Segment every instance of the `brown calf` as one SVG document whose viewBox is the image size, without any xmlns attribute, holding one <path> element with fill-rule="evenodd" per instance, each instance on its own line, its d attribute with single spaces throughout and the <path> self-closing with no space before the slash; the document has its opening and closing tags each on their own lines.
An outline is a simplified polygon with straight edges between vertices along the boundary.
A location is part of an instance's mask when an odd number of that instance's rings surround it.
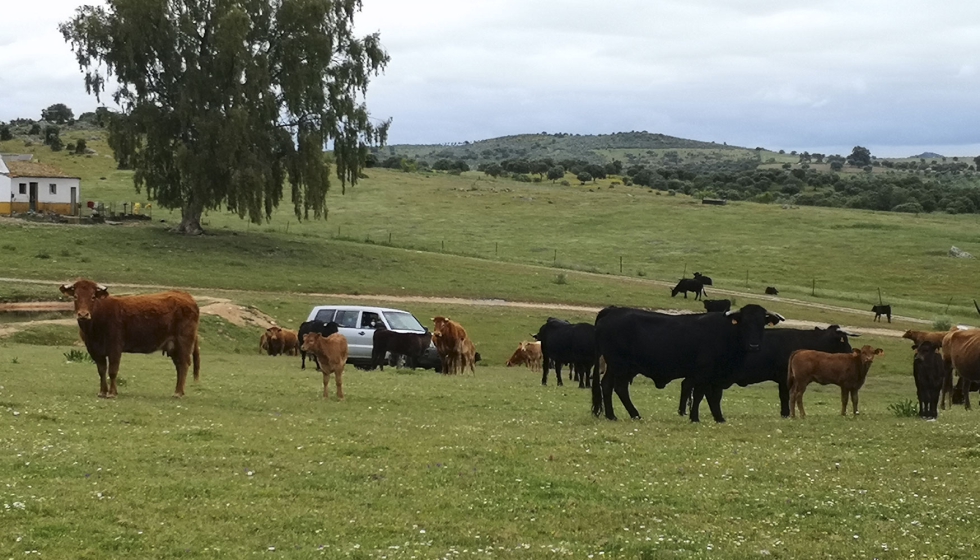
<svg viewBox="0 0 980 560">
<path fill-rule="evenodd" d="M 908 330 L 904 333 L 902 338 L 908 339 L 913 342 L 913 349 L 917 348 L 922 342 L 927 341 L 929 342 L 937 349 L 941 348 L 943 340 L 950 331 L 920 331 Z"/>
<path fill-rule="evenodd" d="M 433 342 L 439 352 L 443 365 L 443 373 L 450 374 L 461 372 L 465 365 L 465 349 L 464 342 L 467 338 L 467 334 L 464 328 L 457 322 L 442 316 L 437 316 L 432 318 L 434 325 Z"/>
<path fill-rule="evenodd" d="M 529 342 L 523 340 L 505 365 L 508 367 L 526 365 L 534 372 L 540 371 L 542 363 L 541 343 L 537 341 Z"/>
<path fill-rule="evenodd" d="M 884 353 L 882 349 L 865 345 L 859 350 L 855 349 L 849 354 L 834 354 L 811 350 L 797 350 L 791 354 L 788 365 L 788 382 L 790 393 L 791 417 L 795 419 L 797 407 L 803 419 L 806 415 L 803 403 L 803 395 L 808 385 L 813 381 L 823 385 L 831 384 L 841 386 L 842 415 L 846 416 L 847 402 L 850 395 L 854 415 L 858 415 L 858 391 L 863 385 L 874 358 Z"/>
<path fill-rule="evenodd" d="M 260 336 L 259 353 L 260 355 L 264 352 L 268 353 L 269 349 L 269 335 L 265 332 Z"/>
<path fill-rule="evenodd" d="M 341 333 L 335 333 L 326 337 L 314 332 L 305 335 L 304 340 L 301 346 L 302 351 L 311 353 L 316 357 L 321 369 L 323 377 L 323 398 L 329 398 L 328 387 L 330 374 L 334 373 L 338 399 L 344 400 L 343 383 L 343 372 L 348 356 L 348 341 Z"/>
<path fill-rule="evenodd" d="M 192 362 L 194 380 L 198 381 L 200 372 L 200 358 L 198 337 L 199 309 L 193 298 L 185 292 L 173 291 L 152 294 L 115 297 L 109 295 L 107 288 L 88 279 L 81 279 L 60 287 L 62 293 L 73 298 L 80 335 L 97 367 L 100 378 L 99 398 L 114 398 L 117 394 L 116 382 L 122 353 L 153 353 L 161 350 L 171 358 L 175 366 L 177 377 L 174 397 L 183 397 L 187 372 Z"/>
</svg>

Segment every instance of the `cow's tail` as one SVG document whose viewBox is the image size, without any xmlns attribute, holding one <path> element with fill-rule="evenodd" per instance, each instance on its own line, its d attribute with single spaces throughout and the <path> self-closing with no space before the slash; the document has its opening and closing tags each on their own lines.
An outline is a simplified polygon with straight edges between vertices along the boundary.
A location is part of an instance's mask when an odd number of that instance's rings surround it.
<svg viewBox="0 0 980 560">
<path fill-rule="evenodd" d="M 601 415 L 603 411 L 603 397 L 601 384 L 602 368 L 602 362 L 604 362 L 601 354 L 597 351 L 594 359 L 592 378 L 592 414 L 597 417 Z"/>
<path fill-rule="evenodd" d="M 195 341 L 193 350 L 192 354 L 193 366 L 193 380 L 198 381 L 200 377 L 200 360 L 199 341 L 199 337 L 195 337 Z"/>
<path fill-rule="evenodd" d="M 980 305 L 978 305 L 977 301 L 974 299 L 973 301 L 975 305 L 976 310 L 977 308 L 978 313 L 980 313 Z"/>
<path fill-rule="evenodd" d="M 796 353 L 795 350 L 790 356 L 788 361 L 787 372 L 787 390 L 792 391 L 795 375 L 794 377 L 793 362 L 793 358 Z"/>
</svg>

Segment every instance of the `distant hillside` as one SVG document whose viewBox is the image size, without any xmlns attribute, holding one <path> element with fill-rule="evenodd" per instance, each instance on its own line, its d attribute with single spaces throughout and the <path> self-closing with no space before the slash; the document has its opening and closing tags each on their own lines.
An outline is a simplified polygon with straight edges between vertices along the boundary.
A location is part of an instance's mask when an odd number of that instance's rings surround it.
<svg viewBox="0 0 980 560">
<path fill-rule="evenodd" d="M 688 150 L 700 152 L 709 151 L 728 158 L 755 157 L 755 152 L 749 149 L 712 142 L 704 142 L 645 132 L 624 132 L 615 134 L 593 135 L 549 134 L 545 133 L 517 135 L 449 145 L 391 145 L 378 150 L 378 156 L 382 158 L 391 156 L 424 159 L 430 163 L 439 159 L 463 159 L 472 165 L 487 161 L 498 161 L 506 159 L 579 159 L 594 163 L 606 163 L 613 159 L 641 161 L 663 158 L 665 154 L 670 158 L 685 157 L 684 153 L 667 153 Z"/>
<path fill-rule="evenodd" d="M 922 159 L 937 159 L 945 157 L 940 154 L 933 152 L 924 152 L 917 155 L 910 156 L 911 158 Z"/>
</svg>

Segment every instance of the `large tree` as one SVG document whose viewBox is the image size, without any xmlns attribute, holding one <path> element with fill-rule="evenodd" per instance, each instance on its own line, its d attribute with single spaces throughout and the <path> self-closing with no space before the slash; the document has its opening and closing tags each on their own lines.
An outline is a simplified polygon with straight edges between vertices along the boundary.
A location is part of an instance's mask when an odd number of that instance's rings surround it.
<svg viewBox="0 0 980 560">
<path fill-rule="evenodd" d="M 107 0 L 104 6 L 83 6 L 60 29 L 84 72 L 87 91 L 98 97 L 113 83 L 112 98 L 123 110 L 110 119 L 109 134 L 118 161 L 134 168 L 134 183 L 162 206 L 181 209 L 182 220 L 176 231 L 198 235 L 203 211 L 225 207 L 256 223 L 269 218 L 282 199 L 284 181 L 289 180 L 296 218 L 325 215 L 330 166 L 322 151 L 332 145 L 336 171 L 343 188 L 355 184 L 367 158 L 366 144 L 384 143 L 390 121 L 373 122 L 363 101 L 371 75 L 377 75 L 389 60 L 377 33 L 357 38 L 353 30 L 355 14 L 361 10 L 361 0 Z"/>
<path fill-rule="evenodd" d="M 63 103 L 57 103 L 59 104 L 54 104 L 45 109 L 42 109 L 41 114 L 42 120 L 59 124 L 71 123 L 74 119 L 73 111 Z"/>
</svg>

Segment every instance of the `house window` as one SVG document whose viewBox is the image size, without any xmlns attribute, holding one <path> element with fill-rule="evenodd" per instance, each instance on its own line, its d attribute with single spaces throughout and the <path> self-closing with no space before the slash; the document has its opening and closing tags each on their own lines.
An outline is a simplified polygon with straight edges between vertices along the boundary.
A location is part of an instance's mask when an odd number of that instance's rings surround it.
<svg viewBox="0 0 980 560">
<path fill-rule="evenodd" d="M 25 183 L 20 183 L 19 186 L 19 194 L 24 195 L 28 194 L 27 193 L 27 184 Z"/>
<path fill-rule="evenodd" d="M 57 184 L 49 184 L 49 194 L 53 195 L 57 194 Z"/>
</svg>

